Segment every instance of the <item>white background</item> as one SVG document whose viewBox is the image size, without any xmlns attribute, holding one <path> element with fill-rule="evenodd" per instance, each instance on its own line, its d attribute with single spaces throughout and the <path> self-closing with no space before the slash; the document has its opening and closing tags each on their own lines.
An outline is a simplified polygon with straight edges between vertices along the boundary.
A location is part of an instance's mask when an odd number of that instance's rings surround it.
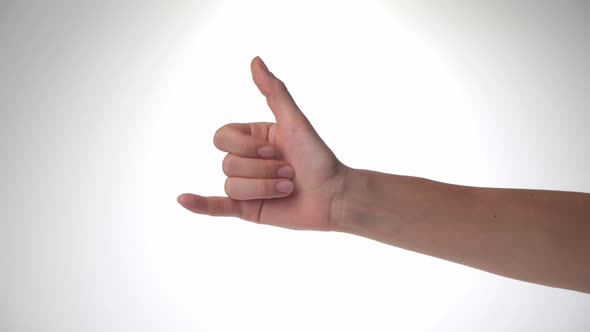
<svg viewBox="0 0 590 332">
<path fill-rule="evenodd" d="M 214 131 L 227 122 L 273 121 L 272 115 L 252 81 L 249 63 L 258 54 L 287 85 L 296 101 L 340 159 L 349 166 L 475 186 L 590 191 L 588 144 L 590 137 L 590 51 L 587 39 L 590 28 L 590 7 L 583 2 L 476 4 L 470 2 L 320 1 L 235 1 L 87 2 L 0 3 L 0 331 L 514 331 L 588 331 L 590 327 L 590 295 L 516 281 L 347 234 L 288 230 L 231 219 L 193 215 L 176 204 L 176 195 L 185 192 L 223 196 L 222 153 L 212 146 Z"/>
</svg>

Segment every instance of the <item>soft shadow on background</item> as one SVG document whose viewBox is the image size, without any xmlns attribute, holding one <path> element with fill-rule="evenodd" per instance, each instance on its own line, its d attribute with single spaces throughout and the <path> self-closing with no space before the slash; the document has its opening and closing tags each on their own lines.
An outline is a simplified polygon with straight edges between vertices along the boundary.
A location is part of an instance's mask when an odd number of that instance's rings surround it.
<svg viewBox="0 0 590 332">
<path fill-rule="evenodd" d="M 252 81 L 249 63 L 258 54 L 287 85 L 296 101 L 340 159 L 351 167 L 425 177 L 440 181 L 477 186 L 550 189 L 590 192 L 590 159 L 587 152 L 590 139 L 590 50 L 586 39 L 590 26 L 590 9 L 585 1 L 549 4 L 474 4 L 469 2 L 323 1 L 235 1 L 87 2 L 0 3 L 0 181 L 0 330 L 9 332 L 60 331 L 394 331 L 587 331 L 590 327 L 590 297 L 585 294 L 516 281 L 346 234 L 285 230 L 228 218 L 213 218 L 190 214 L 174 201 L 181 192 L 223 195 L 222 153 L 211 145 L 215 130 L 227 122 L 273 121 L 272 115 Z"/>
</svg>

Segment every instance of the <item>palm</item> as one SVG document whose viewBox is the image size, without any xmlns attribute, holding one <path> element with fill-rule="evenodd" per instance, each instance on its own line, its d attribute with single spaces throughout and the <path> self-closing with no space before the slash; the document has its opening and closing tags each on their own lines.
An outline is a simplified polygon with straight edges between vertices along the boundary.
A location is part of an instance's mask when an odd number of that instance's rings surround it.
<svg viewBox="0 0 590 332">
<path fill-rule="evenodd" d="M 341 181 L 342 175 L 342 165 L 315 132 L 309 127 L 304 127 L 294 131 L 290 131 L 288 126 L 283 126 L 279 124 L 269 126 L 268 138 L 270 143 L 278 148 L 278 158 L 287 162 L 293 166 L 296 172 L 294 180 L 296 190 L 289 196 L 284 198 L 259 200 L 251 202 L 252 208 L 259 208 L 260 212 L 258 222 L 280 226 L 301 229 L 312 229 L 325 230 L 330 229 L 330 212 L 331 200 Z"/>
</svg>

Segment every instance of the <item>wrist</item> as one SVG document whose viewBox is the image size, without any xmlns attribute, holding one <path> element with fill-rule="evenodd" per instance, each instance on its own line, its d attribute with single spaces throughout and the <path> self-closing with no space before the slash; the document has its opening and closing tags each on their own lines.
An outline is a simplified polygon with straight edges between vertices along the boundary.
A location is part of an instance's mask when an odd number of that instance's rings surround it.
<svg viewBox="0 0 590 332">
<path fill-rule="evenodd" d="M 439 200 L 433 197 L 429 200 L 431 194 L 441 195 L 431 192 L 436 188 L 432 187 L 433 182 L 422 178 L 383 173 L 369 170 L 357 169 L 347 167 L 340 190 L 334 197 L 331 208 L 332 226 L 334 231 L 344 232 L 363 236 L 391 243 L 401 242 L 399 238 L 403 229 L 416 226 L 416 222 L 424 220 L 433 208 L 432 204 Z"/>
<path fill-rule="evenodd" d="M 339 232 L 356 233 L 360 232 L 364 221 L 370 218 L 369 214 L 372 206 L 374 185 L 371 171 L 351 168 L 346 166 L 341 186 L 333 198 L 331 205 L 331 219 L 332 229 Z"/>
</svg>

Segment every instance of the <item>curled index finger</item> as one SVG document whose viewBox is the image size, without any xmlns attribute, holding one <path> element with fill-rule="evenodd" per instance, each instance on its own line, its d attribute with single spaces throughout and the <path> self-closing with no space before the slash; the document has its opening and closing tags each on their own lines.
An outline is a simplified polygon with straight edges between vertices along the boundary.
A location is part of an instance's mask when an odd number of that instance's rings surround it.
<svg viewBox="0 0 590 332">
<path fill-rule="evenodd" d="M 266 139 L 253 135 L 250 124 L 243 124 L 233 123 L 222 126 L 214 135 L 214 144 L 219 150 L 243 157 L 256 158 L 271 158 L 275 156 L 276 152 L 275 148 Z"/>
</svg>

